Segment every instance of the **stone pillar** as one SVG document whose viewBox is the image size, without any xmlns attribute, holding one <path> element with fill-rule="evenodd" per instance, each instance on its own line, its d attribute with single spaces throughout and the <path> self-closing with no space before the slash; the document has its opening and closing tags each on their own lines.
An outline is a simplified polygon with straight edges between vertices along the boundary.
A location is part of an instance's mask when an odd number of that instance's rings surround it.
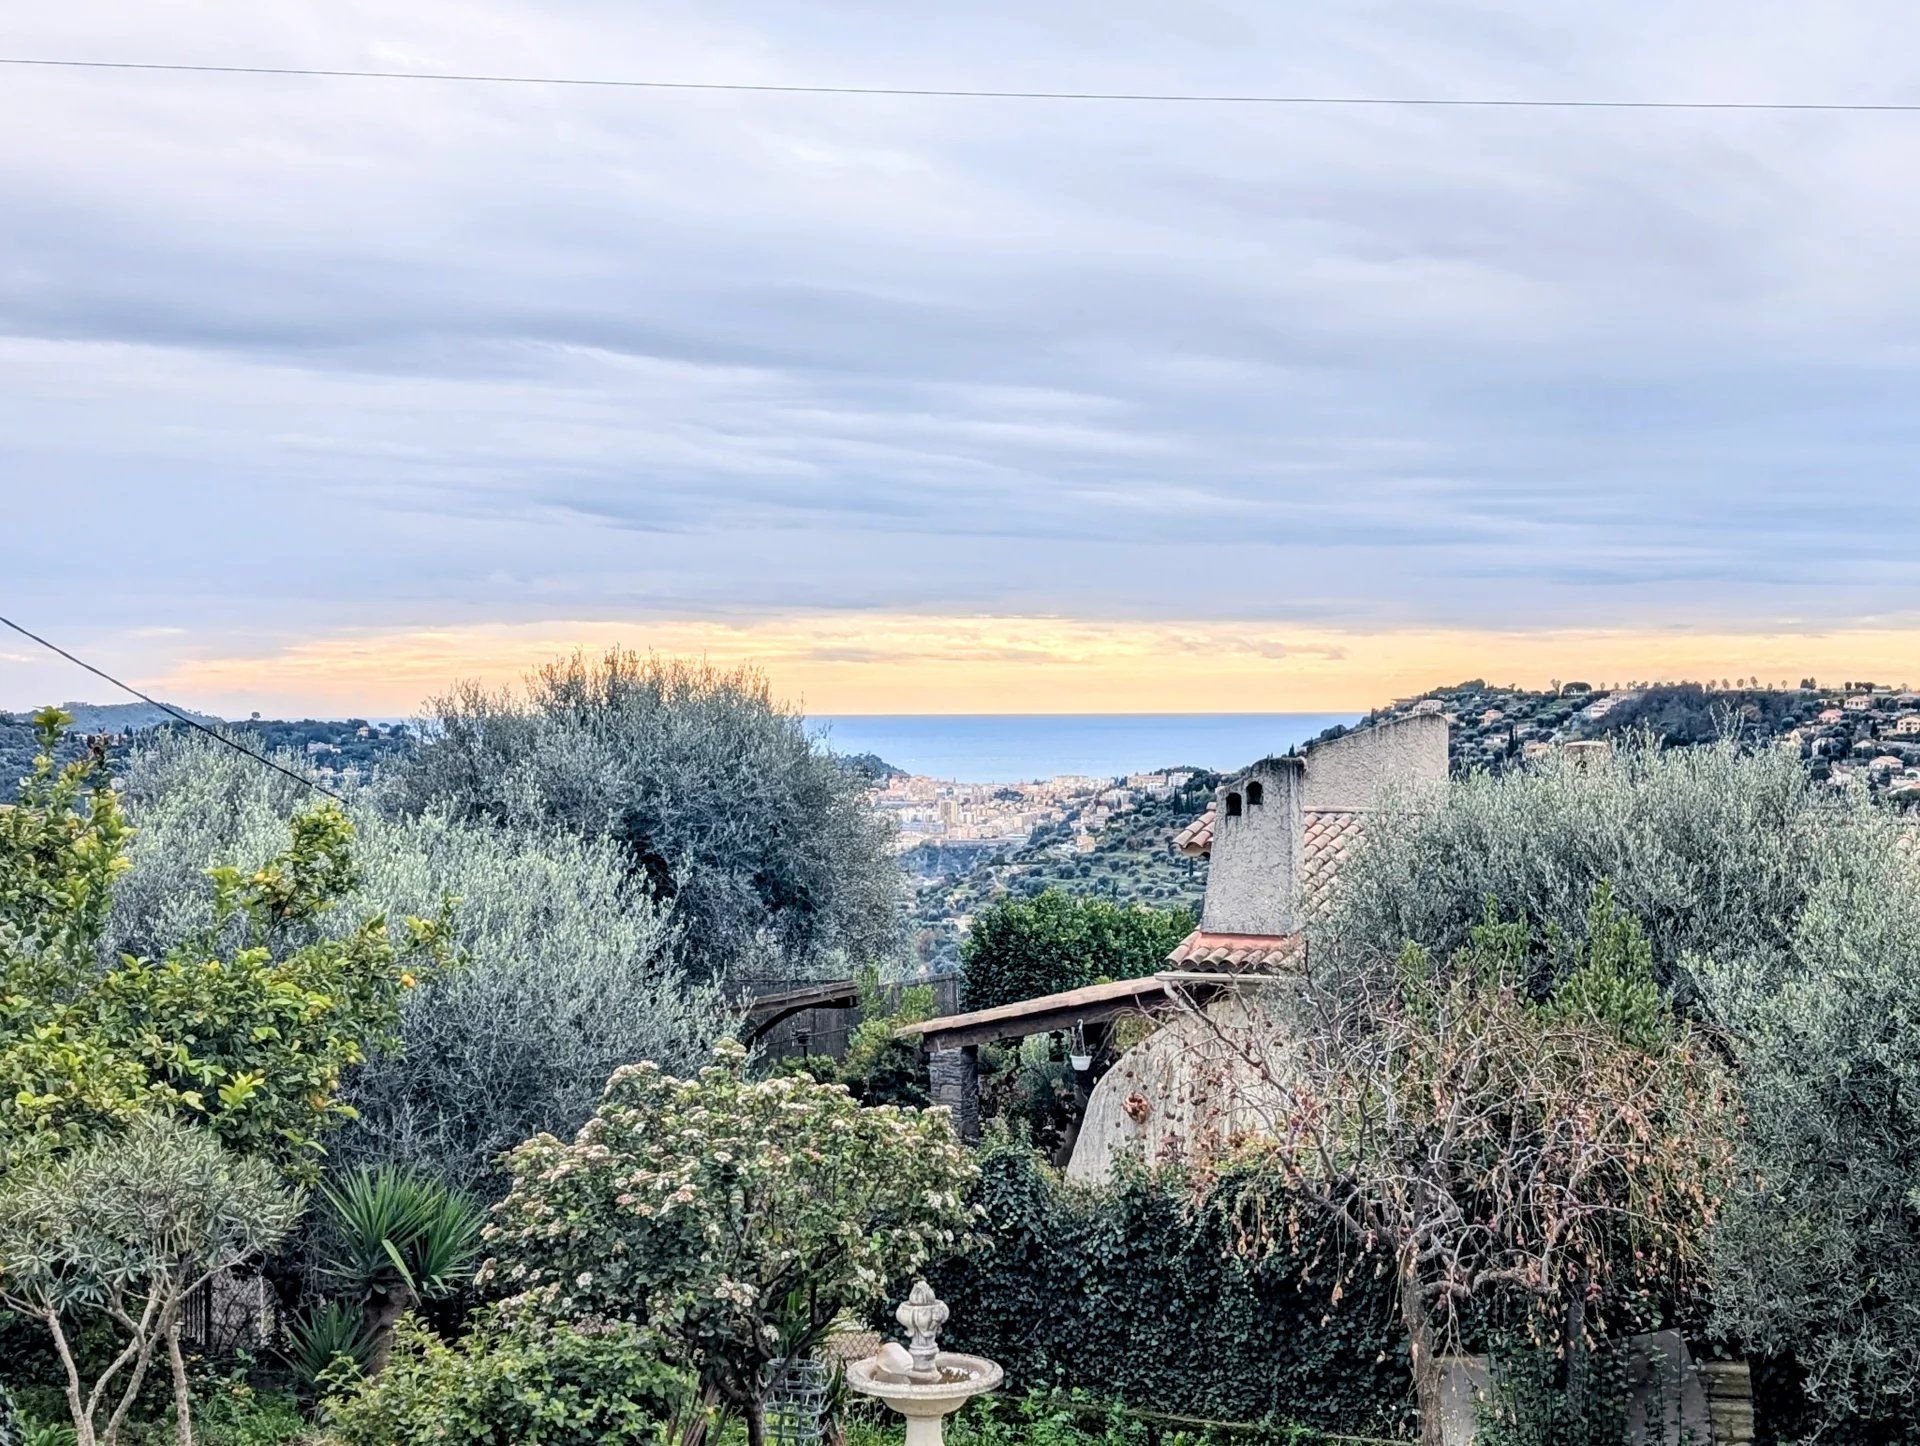
<svg viewBox="0 0 1920 1446">
<path fill-rule="evenodd" d="M 1479 1435 L 1481 1408 L 1491 1395 L 1491 1375 L 1485 1356 L 1440 1356 L 1438 1363 L 1441 1372 L 1442 1402 L 1441 1438 L 1445 1446 L 1473 1446 Z"/>
<path fill-rule="evenodd" d="M 1699 1363 L 1698 1370 L 1705 1396 L 1712 1430 L 1711 1439 L 1715 1446 L 1749 1446 L 1757 1439 L 1749 1362 L 1742 1361 L 1710 1361 Z"/>
<path fill-rule="evenodd" d="M 966 1046 L 958 1049 L 934 1049 L 929 1052 L 929 1073 L 933 1103 L 950 1108 L 956 1131 L 962 1140 L 972 1144 L 980 1139 L 980 1113 L 978 1079 L 978 1046 Z"/>
</svg>

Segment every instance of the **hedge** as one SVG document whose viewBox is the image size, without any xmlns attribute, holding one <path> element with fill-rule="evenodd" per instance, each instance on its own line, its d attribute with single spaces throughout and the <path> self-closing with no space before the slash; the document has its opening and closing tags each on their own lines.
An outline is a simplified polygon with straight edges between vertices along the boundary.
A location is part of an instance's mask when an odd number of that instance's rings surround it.
<svg viewBox="0 0 1920 1446">
<path fill-rule="evenodd" d="M 1296 1423 L 1357 1434 L 1399 1435 L 1412 1419 L 1407 1358 L 1388 1292 L 1369 1275 L 1348 1283 L 1337 1305 L 1331 1268 L 1312 1273 L 1302 1256 L 1262 1263 L 1246 1262 L 1236 1251 L 1224 1204 L 1196 1209 L 1177 1180 L 1136 1174 L 1101 1190 L 1063 1184 L 1025 1144 L 1002 1138 L 983 1147 L 977 1201 L 984 1210 L 976 1246 L 941 1269 L 933 1282 L 954 1313 L 942 1343 L 995 1358 L 1006 1368 L 1009 1391 L 1077 1387 L 1151 1410 L 1217 1421 Z M 1215 1200 L 1231 1198 L 1231 1180 Z"/>
</svg>

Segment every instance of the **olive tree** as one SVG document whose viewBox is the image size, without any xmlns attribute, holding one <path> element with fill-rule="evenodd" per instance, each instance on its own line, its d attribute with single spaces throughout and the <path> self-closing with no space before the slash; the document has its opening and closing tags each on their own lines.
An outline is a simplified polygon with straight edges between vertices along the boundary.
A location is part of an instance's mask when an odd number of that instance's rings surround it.
<svg viewBox="0 0 1920 1446">
<path fill-rule="evenodd" d="M 715 1063 L 683 1081 L 646 1062 L 616 1072 L 599 1110 L 570 1144 L 547 1135 L 530 1140 L 513 1155 L 514 1184 L 486 1232 L 492 1253 L 480 1280 L 553 1317 L 625 1319 L 655 1330 L 712 1395 L 745 1416 L 752 1446 L 761 1446 L 768 1363 L 808 1352 L 842 1311 L 874 1304 L 889 1285 L 954 1246 L 969 1217 L 962 1198 L 974 1170 L 944 1111 L 861 1106 L 842 1088 L 796 1074 L 749 1081 L 744 1048 L 731 1039 L 718 1046 Z"/>
<path fill-rule="evenodd" d="M 462 967 L 425 980 L 405 998 L 399 1025 L 400 1049 L 370 1055 L 346 1080 L 347 1097 L 359 1115 L 332 1147 L 341 1163 L 398 1163 L 424 1168 L 464 1190 L 487 1192 L 501 1180 L 496 1159 L 538 1130 L 572 1131 L 588 1117 L 611 1071 L 641 1057 L 688 1069 L 706 1057 L 711 1041 L 732 1024 L 716 989 L 690 982 L 680 960 L 681 940 L 662 909 L 628 881 L 614 845 L 552 830 L 457 822 L 437 813 L 397 818 L 382 811 L 375 788 L 350 793 L 358 875 L 343 909 L 315 920 L 312 929 L 328 935 L 358 913 L 412 914 L 455 900 L 450 919 Z M 125 812 L 135 828 L 102 943 L 105 954 L 157 952 L 213 923 L 201 875 L 214 861 L 254 856 L 279 834 L 302 802 L 298 785 L 196 734 L 152 738 L 132 752 L 122 777 Z"/>
<path fill-rule="evenodd" d="M 1842 1433 L 1866 1421 L 1908 1421 L 1920 1404 L 1920 1004 L 1920 874 L 1888 829 L 1858 828 L 1837 839 L 1830 869 L 1796 922 L 1785 962 L 1729 960 L 1714 968 L 1710 985 L 1738 1025 L 1746 1116 L 1738 1178 L 1724 1208 L 1716 1252 L 1716 1327 L 1769 1352 L 1794 1354 L 1804 1373 L 1808 1397 L 1828 1427 Z"/>
<path fill-rule="evenodd" d="M 828 968 L 891 964 L 901 949 L 903 883 L 886 827 L 868 805 L 865 779 L 833 758 L 809 735 L 801 716 L 773 698 L 762 675 L 616 650 L 594 660 L 577 654 L 539 669 L 519 693 L 493 693 L 469 684 L 431 703 L 424 745 L 395 774 L 394 795 L 409 812 L 444 810 L 457 819 L 564 828 L 580 836 L 614 840 L 630 873 L 664 906 L 685 940 L 687 962 L 699 978 L 804 977 Z"/>
<path fill-rule="evenodd" d="M 1439 1446 L 1446 1394 L 1440 1357 L 1461 1347 L 1464 1326 L 1511 1314 L 1530 1334 L 1568 1354 L 1583 1352 L 1610 1323 L 1645 1328 L 1664 1300 L 1685 1296 L 1704 1272 L 1708 1233 L 1730 1147 L 1731 1095 L 1723 1063 L 1660 994 L 1644 936 L 1602 893 L 1593 908 L 1583 945 L 1487 914 L 1462 949 L 1444 961 L 1411 946 L 1385 971 L 1357 975 L 1334 993 L 1306 990 L 1272 1030 L 1215 1025 L 1261 1083 L 1270 1115 L 1249 1158 L 1268 1188 L 1242 1191 L 1235 1205 L 1250 1242 L 1270 1249 L 1331 1223 L 1352 1249 L 1348 1270 L 1390 1269 L 1420 1410 L 1422 1441 Z M 1542 1000 L 1527 985 L 1537 954 L 1563 952 L 1561 982 Z"/>
<path fill-rule="evenodd" d="M 1712 958 L 1780 959 L 1832 853 L 1835 823 L 1846 829 L 1875 812 L 1863 797 L 1833 796 L 1811 780 L 1797 760 L 1778 750 L 1747 751 L 1730 739 L 1695 748 L 1663 749 L 1631 735 L 1602 763 L 1585 763 L 1560 755 L 1500 775 L 1476 774 L 1452 783 L 1438 799 L 1408 798 L 1375 828 L 1342 870 L 1339 888 L 1309 925 L 1316 972 L 1391 961 L 1405 942 L 1417 941 L 1443 955 L 1465 945 L 1490 896 L 1508 913 L 1579 936 L 1596 890 L 1603 883 L 1645 930 L 1657 977 L 1688 1002 L 1698 1002 L 1698 964 Z"/>
<path fill-rule="evenodd" d="M 270 1164 L 225 1150 L 211 1133 L 161 1116 L 141 1116 L 121 1133 L 23 1171 L 0 1187 L 0 1304 L 46 1329 L 62 1370 L 77 1446 L 113 1446 L 137 1398 L 157 1349 L 165 1345 L 172 1378 L 177 1441 L 192 1446 L 192 1409 L 181 1343 L 182 1310 L 189 1297 L 217 1277 L 265 1253 L 283 1241 L 299 1215 L 300 1201 Z M 80 1349 L 76 1322 L 103 1315 L 119 1333 L 111 1352 L 100 1361 Z"/>
<path fill-rule="evenodd" d="M 1379 977 L 1409 939 L 1445 952 L 1465 944 L 1487 900 L 1580 939 L 1591 892 L 1604 879 L 1625 911 L 1644 921 L 1654 974 L 1686 1010 L 1714 1025 L 1741 1082 L 1737 1164 L 1715 1225 L 1711 1287 L 1717 1333 L 1798 1359 L 1812 1402 L 1832 1430 L 1854 1430 L 1857 1419 L 1909 1414 L 1920 1402 L 1920 1217 L 1914 1210 L 1920 1093 L 1920 865 L 1903 819 L 1856 791 L 1832 791 L 1810 779 L 1798 760 L 1777 749 L 1745 750 L 1733 741 L 1670 751 L 1630 740 L 1597 766 L 1558 759 L 1501 775 L 1456 781 L 1432 807 L 1377 828 L 1349 864 L 1331 904 L 1310 924 L 1310 972 L 1318 989 Z M 1551 964 L 1527 980 L 1535 994 L 1552 987 Z"/>
</svg>

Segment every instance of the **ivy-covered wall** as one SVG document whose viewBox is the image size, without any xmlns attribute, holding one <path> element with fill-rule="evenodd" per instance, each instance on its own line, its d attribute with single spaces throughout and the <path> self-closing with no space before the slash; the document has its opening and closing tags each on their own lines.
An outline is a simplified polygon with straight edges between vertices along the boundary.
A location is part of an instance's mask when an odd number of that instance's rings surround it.
<svg viewBox="0 0 1920 1446">
<path fill-rule="evenodd" d="M 1011 1391 L 1051 1385 L 1085 1388 L 1145 1408 L 1218 1420 L 1293 1422 L 1357 1434 L 1402 1435 L 1412 1418 L 1407 1360 L 1386 1292 L 1370 1277 L 1347 1283 L 1336 1305 L 1331 1264 L 1321 1278 L 1302 1280 L 1302 1257 L 1255 1264 L 1240 1259 L 1222 1210 L 1193 1208 L 1188 1195 L 1167 1182 L 1137 1176 L 1101 1191 L 1063 1185 L 1023 1143 L 990 1141 L 981 1155 L 979 1244 L 939 1272 L 934 1283 L 954 1312 L 942 1344 L 987 1355 L 1005 1365 Z"/>
</svg>

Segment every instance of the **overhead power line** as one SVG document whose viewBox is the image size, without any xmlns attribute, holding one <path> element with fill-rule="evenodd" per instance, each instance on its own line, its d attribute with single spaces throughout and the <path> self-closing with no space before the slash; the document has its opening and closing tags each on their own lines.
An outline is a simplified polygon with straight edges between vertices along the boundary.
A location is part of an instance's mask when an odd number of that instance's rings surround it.
<svg viewBox="0 0 1920 1446">
<path fill-rule="evenodd" d="M 1515 98 L 1010 89 L 819 85 L 359 69 L 92 60 L 0 56 L 0 65 L 64 69 L 305 78 L 444 82 L 504 85 L 829 96 L 1333 107 L 1410 107 L 1596 110 L 1905 113 L 1920 112 L 1920 103 L 1590 99 L 1529 97 Z"/>
<path fill-rule="evenodd" d="M 261 754 L 247 748 L 232 738 L 204 724 L 187 714 L 139 690 L 4 616 L 0 616 L 1 624 L 110 684 L 164 712 L 246 757 L 306 787 L 343 803 L 349 802 L 345 796 Z"/>
</svg>

